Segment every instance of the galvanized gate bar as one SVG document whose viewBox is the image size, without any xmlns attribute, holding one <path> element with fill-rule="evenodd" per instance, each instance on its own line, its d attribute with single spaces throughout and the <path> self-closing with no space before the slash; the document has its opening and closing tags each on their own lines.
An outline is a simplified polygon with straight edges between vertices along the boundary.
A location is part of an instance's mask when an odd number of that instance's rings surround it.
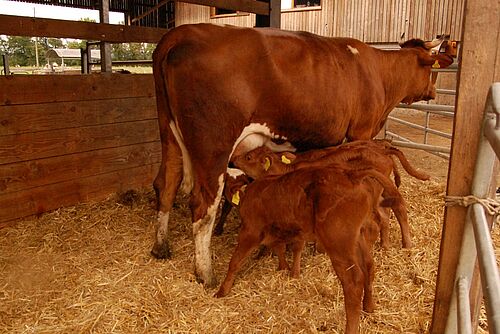
<svg viewBox="0 0 500 334">
<path fill-rule="evenodd" d="M 472 334 L 471 314 L 470 309 L 469 294 L 469 290 L 470 286 L 468 281 L 466 277 L 460 277 L 457 281 L 456 289 L 458 306 L 457 310 L 458 326 L 458 334 Z"/>
<path fill-rule="evenodd" d="M 440 94 L 451 95 L 456 95 L 456 90 L 446 89 L 438 89 L 440 88 L 436 89 L 436 93 Z"/>
<path fill-rule="evenodd" d="M 449 116 L 453 116 L 455 108 L 456 107 L 448 105 L 432 104 L 413 104 L 409 105 L 405 104 L 400 104 L 396 107 L 398 108 L 407 109 L 411 109 L 427 111 L 444 111 L 452 114 Z M 448 115 L 450 114 L 445 114 Z"/>
<path fill-rule="evenodd" d="M 500 333 L 500 278 L 497 265 L 490 231 L 484 209 L 481 204 L 474 204 L 472 207 L 472 213 L 474 232 L 481 276 L 481 281 L 485 298 L 485 302 L 489 331 L 491 333 Z"/>
<path fill-rule="evenodd" d="M 403 124 L 416 129 L 422 130 L 429 133 L 436 134 L 436 135 L 450 139 L 452 138 L 452 135 L 441 131 L 426 127 L 410 122 L 400 119 L 396 118 L 392 116 L 388 116 L 388 119 L 398 123 Z"/>
<path fill-rule="evenodd" d="M 406 141 L 400 141 L 394 140 L 390 142 L 396 146 L 403 147 L 417 149 L 422 149 L 420 150 L 439 152 L 443 153 L 447 153 L 449 154 L 451 150 L 447 147 L 436 146 L 427 144 L 422 144 Z"/>
</svg>

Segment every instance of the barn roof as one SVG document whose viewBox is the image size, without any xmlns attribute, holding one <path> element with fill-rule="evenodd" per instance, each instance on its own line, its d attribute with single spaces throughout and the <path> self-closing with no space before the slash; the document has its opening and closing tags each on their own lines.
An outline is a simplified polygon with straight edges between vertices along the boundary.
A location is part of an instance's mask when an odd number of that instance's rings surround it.
<svg viewBox="0 0 500 334">
<path fill-rule="evenodd" d="M 61 6 L 84 9 L 99 10 L 100 6 L 100 1 L 90 0 L 10 0 L 13 1 L 38 4 Z M 110 11 L 121 12 L 125 13 L 130 11 L 133 6 L 140 4 L 147 7 L 147 6 L 152 7 L 158 4 L 158 0 L 130 0 L 126 1 L 120 0 L 110 0 Z"/>
<path fill-rule="evenodd" d="M 169 21 L 173 18 L 174 6 L 174 0 L 166 2 L 162 0 L 109 0 L 110 6 L 109 10 L 113 12 L 119 12 L 124 13 L 127 17 L 131 19 L 139 17 L 136 22 L 133 22 L 133 25 L 152 27 L 167 28 L 171 26 Z M 99 10 L 101 1 L 99 0 L 10 0 L 12 1 L 36 4 L 60 6 L 67 7 L 94 10 Z M 142 14 L 150 12 L 147 16 Z"/>
<path fill-rule="evenodd" d="M 46 57 L 52 59 L 56 58 L 73 59 L 80 59 L 81 57 L 81 53 L 80 49 L 69 49 L 53 48 L 55 49 L 51 49 L 46 52 Z M 91 50 L 91 58 L 96 60 L 101 58 L 100 57 L 100 50 Z"/>
</svg>

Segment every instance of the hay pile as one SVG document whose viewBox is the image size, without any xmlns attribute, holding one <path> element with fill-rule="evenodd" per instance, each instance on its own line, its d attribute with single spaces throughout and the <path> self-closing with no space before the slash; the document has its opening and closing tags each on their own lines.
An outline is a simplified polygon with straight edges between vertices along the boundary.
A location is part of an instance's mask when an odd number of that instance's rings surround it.
<svg viewBox="0 0 500 334">
<path fill-rule="evenodd" d="M 216 290 L 206 290 L 196 282 L 193 272 L 193 246 L 190 217 L 186 200 L 178 197 L 171 220 L 171 239 L 174 255 L 172 260 L 155 260 L 150 255 L 155 226 L 154 198 L 152 192 L 145 192 L 140 195 L 65 208 L 0 230 L 0 332 L 19 333 L 73 333 L 77 332 L 114 333 L 342 333 L 344 324 L 343 293 L 326 255 L 315 255 L 308 248 L 303 257 L 301 279 L 289 279 L 286 273 L 276 271 L 277 261 L 270 257 L 249 260 L 239 276 L 229 296 L 220 300 L 212 297 Z M 444 185 L 430 181 L 426 183 L 403 178 L 402 193 L 407 200 L 415 247 L 409 250 L 402 250 L 398 224 L 393 222 L 391 228 L 391 249 L 382 252 L 377 243 L 375 252 L 376 272 L 374 291 L 377 306 L 376 313 L 362 316 L 361 333 L 426 333 L 430 325 L 436 276 L 443 209 Z M 238 229 L 238 218 L 232 213 L 223 235 L 212 239 L 215 270 L 220 281 L 224 277 L 234 246 Z"/>
</svg>

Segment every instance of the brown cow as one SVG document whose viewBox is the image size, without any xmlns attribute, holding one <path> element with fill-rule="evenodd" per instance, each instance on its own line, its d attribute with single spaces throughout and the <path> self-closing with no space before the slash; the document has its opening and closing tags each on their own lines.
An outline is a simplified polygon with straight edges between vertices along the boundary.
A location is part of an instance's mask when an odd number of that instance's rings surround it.
<svg viewBox="0 0 500 334">
<path fill-rule="evenodd" d="M 168 232 L 169 214 L 179 186 L 190 195 L 195 249 L 195 275 L 208 286 L 213 286 L 216 282 L 211 263 L 210 243 L 216 212 L 222 195 L 225 171 L 233 151 L 238 147 L 252 147 L 246 143 L 253 139 L 255 134 L 263 135 L 287 146 L 291 145 L 300 150 L 337 145 L 344 140 L 369 139 L 375 136 L 382 127 L 390 111 L 400 102 L 410 103 L 435 98 L 435 87 L 430 81 L 431 66 L 438 60 L 444 67 L 451 62 L 447 54 L 430 55 L 430 49 L 441 41 L 406 44 L 398 51 L 379 50 L 357 40 L 348 38 L 327 38 L 304 32 L 295 32 L 264 28 L 258 29 L 202 24 L 180 26 L 167 32 L 158 45 L 153 55 L 153 66 L 162 149 L 162 160 L 154 185 L 158 201 L 158 227 L 152 254 L 157 258 L 169 257 Z"/>
<path fill-rule="evenodd" d="M 388 142 L 383 140 L 356 141 L 329 148 L 313 150 L 295 154 L 287 153 L 278 154 L 265 147 L 260 147 L 236 158 L 234 164 L 253 179 L 259 179 L 268 176 L 275 176 L 303 168 L 331 166 L 341 168 L 346 164 L 350 168 L 363 168 L 370 167 L 387 176 L 394 172 L 396 186 L 400 185 L 400 177 L 392 156 L 396 156 L 409 174 L 421 180 L 428 180 L 430 176 L 413 168 L 401 151 L 393 146 Z M 409 227 L 406 221 L 406 208 L 403 201 L 394 204 L 393 210 L 398 218 L 402 235 L 403 247 L 411 247 Z M 383 248 L 388 248 L 389 242 L 389 213 L 386 208 L 378 208 L 376 215 L 380 227 L 381 237 L 381 244 Z M 372 189 L 375 198 L 381 197 L 383 189 L 375 182 Z"/>
<path fill-rule="evenodd" d="M 373 169 L 355 170 L 332 168 L 326 168 L 305 168 L 276 177 L 267 177 L 253 182 L 247 186 L 240 207 L 242 222 L 237 245 L 230 262 L 228 272 L 216 296 L 222 297 L 228 294 L 243 262 L 256 247 L 262 244 L 274 248 L 288 243 L 292 244 L 293 257 L 292 276 L 297 277 L 300 269 L 300 257 L 306 241 L 318 239 L 331 259 L 333 267 L 343 286 L 346 315 L 346 333 L 356 333 L 358 329 L 362 298 L 364 311 L 372 312 L 374 308 L 372 289 L 374 274 L 372 251 L 373 239 L 370 235 L 373 208 L 377 205 L 364 179 L 369 177 L 374 179 L 382 185 L 395 201 L 402 199 L 397 189 L 388 178 Z"/>
</svg>

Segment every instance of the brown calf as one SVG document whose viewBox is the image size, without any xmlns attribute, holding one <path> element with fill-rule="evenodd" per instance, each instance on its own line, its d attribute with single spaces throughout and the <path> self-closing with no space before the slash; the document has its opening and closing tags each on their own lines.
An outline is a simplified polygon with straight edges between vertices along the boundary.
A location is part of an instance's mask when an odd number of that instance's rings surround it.
<svg viewBox="0 0 500 334">
<path fill-rule="evenodd" d="M 222 297 L 228 294 L 243 262 L 257 246 L 262 245 L 284 250 L 285 243 L 292 244 L 293 258 L 292 275 L 298 274 L 301 254 L 306 241 L 316 239 L 323 245 L 342 284 L 346 314 L 346 333 L 357 333 L 362 302 L 364 311 L 372 312 L 374 308 L 372 289 L 374 275 L 373 260 L 371 250 L 374 238 L 370 236 L 373 209 L 378 205 L 374 200 L 365 179 L 373 178 L 382 185 L 393 201 L 402 200 L 398 191 L 389 179 L 373 169 L 359 170 L 341 170 L 334 168 L 304 168 L 281 176 L 264 178 L 251 183 L 246 188 L 240 206 L 242 224 L 238 239 L 238 244 L 231 259 L 227 275 L 215 297 Z M 271 208 L 268 203 L 273 203 Z"/>
<path fill-rule="evenodd" d="M 396 156 L 409 174 L 421 180 L 429 179 L 428 175 L 414 169 L 410 164 L 402 152 L 385 141 L 362 140 L 324 149 L 314 150 L 296 154 L 287 153 L 277 154 L 264 147 L 260 147 L 236 158 L 234 163 L 252 178 L 257 179 L 267 176 L 279 175 L 303 168 L 333 166 L 340 168 L 352 168 L 356 169 L 370 167 L 387 176 L 394 172 L 396 186 L 400 185 L 400 177 L 392 156 Z M 411 247 L 410 232 L 407 223 L 405 201 L 397 201 L 392 208 L 400 224 L 403 247 Z M 382 248 L 388 248 L 389 242 L 389 215 L 388 208 L 378 207 L 374 215 L 380 226 Z M 371 182 L 374 199 L 384 196 L 382 187 L 376 182 Z"/>
</svg>

